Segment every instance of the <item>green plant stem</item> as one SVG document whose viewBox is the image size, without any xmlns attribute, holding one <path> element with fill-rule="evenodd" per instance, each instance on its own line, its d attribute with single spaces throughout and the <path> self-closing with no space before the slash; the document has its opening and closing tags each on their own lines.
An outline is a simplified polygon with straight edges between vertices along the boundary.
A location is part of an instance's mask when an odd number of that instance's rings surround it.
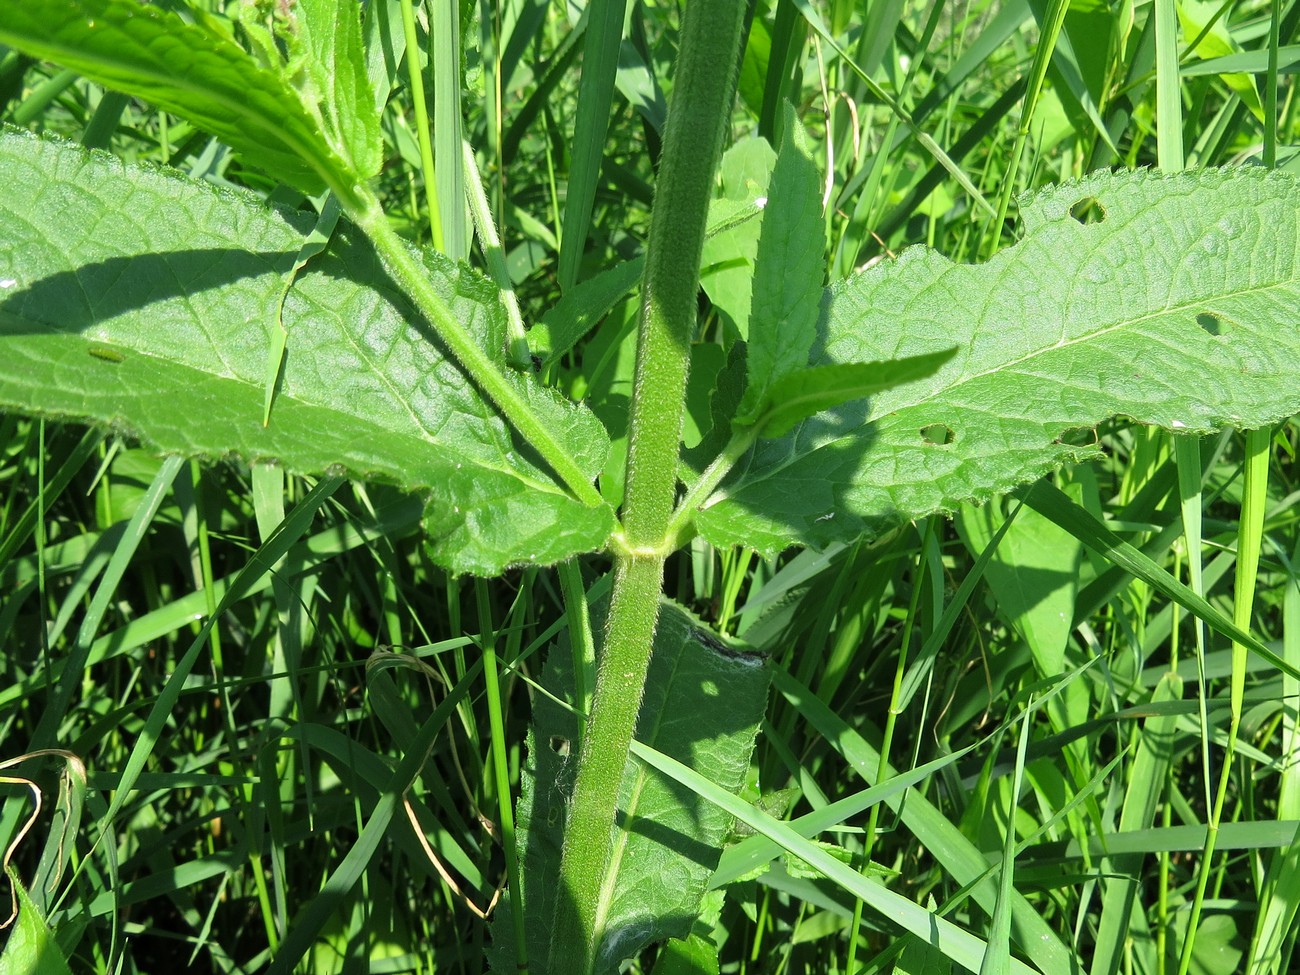
<svg viewBox="0 0 1300 975">
<path fill-rule="evenodd" d="M 371 240 L 397 283 L 429 320 L 440 338 L 471 379 L 533 448 L 537 451 L 574 496 L 585 504 L 594 507 L 605 503 L 599 492 L 568 451 L 537 418 L 512 379 L 506 376 L 458 321 L 431 284 L 424 269 L 409 247 L 390 226 L 378 199 L 368 187 L 358 186 L 352 189 L 357 205 L 344 201 L 350 217 Z"/>
<path fill-rule="evenodd" d="M 501 297 L 507 313 L 507 352 L 511 366 L 517 369 L 527 369 L 532 364 L 523 321 L 514 287 L 472 147 L 467 141 L 462 143 L 466 198 L 490 276 L 501 290 Z"/>
<path fill-rule="evenodd" d="M 710 464 L 682 499 L 672 517 L 668 531 L 670 546 L 673 550 L 683 541 L 695 515 L 713 495 L 714 490 L 749 449 L 757 439 L 762 419 L 758 422 L 735 430 L 725 448 Z"/>
<path fill-rule="evenodd" d="M 690 347 L 694 335 L 700 262 L 712 187 L 731 105 L 744 5 L 734 0 L 692 0 L 685 13 L 674 89 L 651 220 L 640 319 L 634 389 L 630 417 L 624 524 L 626 540 L 633 548 L 662 546 L 676 495 L 676 475 Z"/>
<path fill-rule="evenodd" d="M 560 888 L 548 972 L 586 975 L 593 970 L 610 898 L 612 879 L 608 874 L 618 793 L 636 723 L 649 664 L 658 612 L 664 560 L 661 556 L 642 557 L 623 555 L 617 559 L 604 651 L 600 657 L 591 706 L 580 748 L 579 768 L 566 824 L 560 871 Z"/>
<path fill-rule="evenodd" d="M 677 484 L 677 469 L 691 341 L 696 327 L 696 298 L 709 201 L 731 109 L 745 5 L 734 0 L 691 0 L 686 9 L 649 235 L 629 433 L 623 532 L 616 542 L 615 576 L 608 621 L 566 826 L 549 971 L 554 975 L 588 975 L 596 963 L 612 887 L 609 866 L 618 793 L 635 727 L 652 648 Z"/>
</svg>

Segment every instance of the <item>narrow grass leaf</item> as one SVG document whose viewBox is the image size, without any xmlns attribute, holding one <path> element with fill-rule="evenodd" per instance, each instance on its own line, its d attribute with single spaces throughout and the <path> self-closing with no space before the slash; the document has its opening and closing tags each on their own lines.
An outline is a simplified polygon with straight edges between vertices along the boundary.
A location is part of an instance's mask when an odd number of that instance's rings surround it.
<svg viewBox="0 0 1300 975">
<path fill-rule="evenodd" d="M 404 793 L 416 779 L 427 758 L 428 748 L 469 690 L 481 667 L 481 663 L 475 663 L 420 727 L 416 738 L 406 745 L 407 750 L 400 763 L 392 773 L 385 790 L 371 811 L 365 825 L 342 861 L 334 868 L 316 896 L 292 921 L 286 937 L 267 970 L 267 975 L 286 975 L 297 970 L 298 963 L 310 949 L 331 917 L 340 907 L 345 896 L 357 883 L 380 849 Z"/>
<path fill-rule="evenodd" d="M 1211 0 L 1181 0 L 1175 5 L 1186 43 L 1196 42 L 1194 50 L 1197 55 L 1206 60 L 1223 57 L 1238 51 L 1239 47 L 1224 19 L 1220 15 L 1222 4 Z M 1246 105 L 1258 119 L 1263 120 L 1263 107 L 1254 78 L 1248 74 L 1240 72 L 1220 72 L 1221 79 Z"/>
<path fill-rule="evenodd" d="M 1281 657 L 1255 636 L 1243 629 L 1225 614 L 1177 580 L 1148 557 L 1110 531 L 1087 510 L 1072 501 L 1048 481 L 1044 480 L 1022 494 L 1026 503 L 1068 531 L 1087 546 L 1181 605 L 1207 624 L 1292 677 L 1300 677 L 1300 668 Z"/>
<path fill-rule="evenodd" d="M 976 902 L 990 915 L 996 907 L 997 889 L 988 876 L 988 859 L 941 811 L 916 790 L 884 799 L 899 816 L 901 822 L 959 885 L 974 884 L 971 893 Z M 880 762 L 879 752 L 806 687 L 778 667 L 773 671 L 773 684 L 809 725 L 844 758 L 851 769 L 870 785 L 874 785 Z M 1072 952 L 1064 945 L 1029 901 L 1019 891 L 1012 894 L 1012 938 L 1043 973 L 1074 973 L 1082 970 Z M 887 766 L 883 774 L 891 779 L 901 773 Z M 967 968 L 978 971 L 978 959 Z"/>
<path fill-rule="evenodd" d="M 578 91 L 570 168 L 564 209 L 558 271 L 561 289 L 566 292 L 576 284 L 589 230 L 610 119 L 626 9 L 626 0 L 589 0 L 586 11 L 587 27 L 584 39 L 582 72 Z"/>
<path fill-rule="evenodd" d="M 1300 827 L 1290 843 L 1270 857 L 1259 895 L 1259 902 L 1247 965 L 1248 975 L 1270 975 L 1279 971 L 1287 936 L 1294 928 L 1300 907 Z M 1300 816 L 1300 763 L 1297 759 L 1300 748 L 1300 729 L 1297 722 L 1297 702 L 1300 698 L 1300 682 L 1288 674 L 1282 676 L 1283 725 L 1280 782 L 1277 815 L 1279 820 L 1293 820 Z M 1283 654 L 1286 659 L 1300 667 L 1300 576 L 1296 573 L 1300 560 L 1300 545 L 1285 562 L 1286 587 L 1283 599 Z"/>
<path fill-rule="evenodd" d="M 994 209 L 968 176 L 939 145 L 930 134 L 921 128 L 917 123 L 890 94 L 872 78 L 842 46 L 839 41 L 827 28 L 824 22 L 808 0 L 790 0 L 810 27 L 842 58 L 848 68 L 854 72 L 875 98 L 884 103 L 901 123 L 906 126 L 920 145 L 926 149 L 971 198 L 973 202 L 990 216 L 994 214 Z"/>
<path fill-rule="evenodd" d="M 1269 60 L 1269 51 L 1261 49 L 1196 60 L 1189 60 L 1180 67 L 1180 73 L 1185 77 L 1242 73 L 1247 74 L 1257 74 L 1266 71 Z M 1296 73 L 1300 68 L 1300 45 L 1288 45 L 1277 48 L 1278 68 L 1282 73 Z"/>
<path fill-rule="evenodd" d="M 470 222 L 468 216 L 463 144 L 465 136 L 461 94 L 464 83 L 462 68 L 464 61 L 461 15 L 462 5 L 458 0 L 436 0 L 431 4 L 430 59 L 433 87 L 432 146 L 442 242 L 440 249 L 454 261 L 467 260 L 471 238 Z"/>
<path fill-rule="evenodd" d="M 973 971 L 978 971 L 987 946 L 983 940 L 857 872 L 811 841 L 800 836 L 786 824 L 772 818 L 738 797 L 718 787 L 691 768 L 636 740 L 632 747 L 636 756 L 779 845 L 784 850 L 804 860 L 838 886 L 869 905 L 891 921 L 925 941 L 951 959 Z M 1012 958 L 1008 970 L 1019 975 L 1027 975 L 1035 970 Z"/>
<path fill-rule="evenodd" d="M 182 458 L 172 456 L 163 463 L 132 517 L 99 582 L 57 685 L 51 690 L 31 738 L 31 750 L 53 747 L 60 726 L 66 717 L 74 696 L 85 680 L 85 671 L 94 638 L 139 547 L 182 465 Z"/>
<path fill-rule="evenodd" d="M 1022 201 L 1025 237 L 983 265 L 961 266 L 919 247 L 833 287 L 815 364 L 881 360 L 958 346 L 958 355 L 933 376 L 807 421 L 779 440 L 760 441 L 705 503 L 695 521 L 702 535 L 717 547 L 746 546 L 770 557 L 793 543 L 818 546 L 884 531 L 905 519 L 954 510 L 961 501 L 985 499 L 1060 465 L 1096 456 L 1096 447 L 1074 445 L 1066 434 L 1116 415 L 1185 432 L 1208 432 L 1228 425 L 1259 426 L 1300 411 L 1300 336 L 1290 311 L 1300 297 L 1300 184 L 1288 176 L 1256 169 L 1161 176 L 1150 173 L 1103 174 L 1043 191 Z M 1095 202 L 1107 216 L 1099 223 L 1081 224 L 1070 211 L 1082 202 Z"/>
<path fill-rule="evenodd" d="M 822 806 L 788 824 L 798 834 L 808 839 L 842 824 L 877 804 L 893 798 L 901 801 L 901 794 L 959 760 L 977 746 L 972 745 L 885 780 L 880 784 Z M 754 835 L 726 848 L 710 881 L 710 888 L 718 888 L 739 880 L 780 855 L 781 848 L 765 836 Z"/>
<path fill-rule="evenodd" d="M 1151 829 L 1157 808 L 1168 784 L 1167 776 L 1173 752 L 1176 715 L 1161 714 L 1149 718 L 1143 723 L 1125 788 L 1119 827 L 1120 833 L 1134 833 Z M 1140 885 L 1144 878 L 1142 853 L 1108 857 L 1101 867 L 1103 873 L 1100 917 L 1090 972 L 1094 975 L 1115 975 L 1126 958 L 1129 942 L 1129 927 Z M 1150 699 L 1156 703 L 1182 699 L 1182 681 L 1170 672 L 1155 688 Z"/>
<path fill-rule="evenodd" d="M 103 820 L 103 830 L 110 828 L 117 814 L 133 792 L 136 778 L 141 774 L 157 742 L 163 734 L 189 675 L 208 641 L 212 628 L 225 610 L 242 595 L 243 588 L 271 570 L 308 528 L 314 515 L 342 483 L 337 477 L 319 482 L 280 524 L 242 571 L 217 608 L 216 613 L 205 622 L 183 656 L 178 660 L 151 709 L 123 767 L 120 781 Z M 173 458 L 179 468 L 180 458 Z"/>
</svg>

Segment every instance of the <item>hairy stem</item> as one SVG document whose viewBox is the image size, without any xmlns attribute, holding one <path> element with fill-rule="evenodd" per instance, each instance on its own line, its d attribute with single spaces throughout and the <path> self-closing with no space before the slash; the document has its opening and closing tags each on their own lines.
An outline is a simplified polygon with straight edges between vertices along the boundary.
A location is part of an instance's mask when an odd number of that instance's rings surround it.
<svg viewBox="0 0 1300 975">
<path fill-rule="evenodd" d="M 608 873 L 618 792 L 636 723 L 652 648 L 677 485 L 676 475 L 691 341 L 696 327 L 696 299 L 709 200 L 731 109 L 745 6 L 740 0 L 690 0 L 684 16 L 681 44 L 651 222 L 640 314 L 623 517 L 624 533 L 618 544 L 611 606 L 565 834 L 549 971 L 554 975 L 588 975 L 596 964 L 614 880 Z"/>
</svg>

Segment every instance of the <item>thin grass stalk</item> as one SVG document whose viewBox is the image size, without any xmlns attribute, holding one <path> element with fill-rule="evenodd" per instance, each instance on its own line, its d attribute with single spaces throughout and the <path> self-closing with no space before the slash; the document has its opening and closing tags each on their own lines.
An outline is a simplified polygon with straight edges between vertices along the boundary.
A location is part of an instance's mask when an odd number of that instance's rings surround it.
<svg viewBox="0 0 1300 975">
<path fill-rule="evenodd" d="M 934 522 L 933 518 L 927 520 L 926 527 L 917 561 L 917 567 L 900 644 L 888 710 L 880 748 L 875 781 L 878 786 L 889 778 L 890 768 L 889 760 L 898 716 L 903 710 L 900 700 L 904 675 L 906 671 L 912 634 L 919 608 L 920 597 L 926 569 L 926 552 L 933 542 Z M 869 864 L 876 839 L 881 803 L 871 806 L 864 834 L 864 866 Z M 862 899 L 856 899 L 850 935 L 847 972 L 856 972 L 857 933 L 860 929 L 863 906 Z"/>
<path fill-rule="evenodd" d="M 561 563 L 558 570 L 563 596 L 574 670 L 574 704 L 576 708 L 580 734 L 585 734 L 586 719 L 591 703 L 586 676 L 589 668 L 593 667 L 596 655 L 588 608 L 579 561 L 575 558 Z"/>
<path fill-rule="evenodd" d="M 1270 3 L 1270 19 L 1267 46 L 1267 66 L 1265 77 L 1264 117 L 1265 121 L 1262 155 L 1264 167 L 1275 168 L 1277 164 L 1278 120 L 1278 81 L 1281 3 Z"/>
<path fill-rule="evenodd" d="M 1234 596 L 1234 623 L 1246 630 L 1251 622 L 1263 531 L 1272 438 L 1271 428 L 1247 431 L 1243 499 L 1239 524 Z M 1230 720 L 1227 742 L 1214 803 L 1207 826 L 1205 849 L 1202 855 L 1188 927 L 1179 962 L 1179 975 L 1186 975 L 1189 969 L 1216 846 L 1241 717 L 1247 664 L 1247 647 L 1235 640 L 1232 646 L 1230 693 Z"/>
<path fill-rule="evenodd" d="M 439 206 L 434 159 L 429 132 L 430 126 L 418 56 L 419 46 L 413 9 L 413 0 L 401 0 L 401 12 L 406 45 L 406 59 L 413 111 L 415 116 L 414 123 L 421 159 L 421 165 L 432 246 L 441 253 L 444 249 L 444 240 Z"/>
<path fill-rule="evenodd" d="M 531 362 L 525 327 L 514 286 L 472 146 L 466 140 L 462 144 L 465 195 L 490 277 L 500 290 L 507 317 L 507 354 L 509 363 L 516 369 L 529 368 Z"/>
<path fill-rule="evenodd" d="M 475 590 L 481 634 L 481 647 L 483 655 L 483 671 L 488 711 L 493 782 L 502 845 L 506 860 L 507 880 L 511 891 L 517 897 L 520 890 L 520 871 L 511 797 L 508 752 L 504 729 L 504 706 L 500 691 L 497 658 L 488 589 L 485 580 L 475 578 Z M 516 970 L 522 975 L 527 975 L 529 965 L 524 930 L 524 911 L 512 911 L 516 953 Z"/>
<path fill-rule="evenodd" d="M 1043 20 L 1039 39 L 1031 66 L 1019 125 L 1003 178 L 995 216 L 987 231 L 981 251 L 987 260 L 1001 245 L 1002 231 L 1012 195 L 1017 184 L 1016 176 L 1042 91 L 1048 68 L 1070 6 L 1068 0 L 1051 0 Z"/>
<path fill-rule="evenodd" d="M 606 633 L 565 832 L 549 971 L 554 975 L 586 975 L 595 965 L 613 881 L 608 872 L 618 791 L 636 723 L 655 632 L 670 522 L 676 493 L 678 459 L 690 349 L 696 325 L 696 298 L 709 199 L 730 116 L 745 8 L 735 0 L 692 0 L 684 14 L 675 83 L 651 222 L 639 328 L 634 390 L 630 415 L 623 532 L 615 541 L 615 577 Z"/>
</svg>

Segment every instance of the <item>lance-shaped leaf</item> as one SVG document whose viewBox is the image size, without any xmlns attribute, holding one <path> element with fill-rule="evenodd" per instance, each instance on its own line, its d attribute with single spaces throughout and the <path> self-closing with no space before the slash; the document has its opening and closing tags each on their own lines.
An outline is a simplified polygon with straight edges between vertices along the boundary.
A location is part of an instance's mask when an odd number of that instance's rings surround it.
<svg viewBox="0 0 1300 975">
<path fill-rule="evenodd" d="M 286 277 L 314 220 L 312 215 L 269 209 L 255 199 L 163 172 L 132 168 L 102 154 L 10 132 L 0 134 L 0 185 L 24 187 L 0 198 L 0 408 L 110 425 L 169 453 L 279 461 L 296 473 L 344 472 L 431 494 L 427 523 L 436 558 L 455 571 L 493 575 L 512 562 L 546 563 L 602 547 L 614 521 L 608 507 L 587 508 L 558 486 L 441 349 L 431 330 L 392 284 L 370 244 L 346 223 L 295 280 L 282 305 L 287 344 L 270 427 L 263 427 L 266 365 Z M 490 282 L 433 254 L 424 256 L 432 280 L 459 319 L 495 354 L 503 348 L 504 312 Z M 501 366 L 587 474 L 594 478 L 603 466 L 609 440 L 594 416 Z"/>
<path fill-rule="evenodd" d="M 885 362 L 849 363 L 808 367 L 789 373 L 773 382 L 764 397 L 768 405 L 758 418 L 759 436 L 770 438 L 781 437 L 801 421 L 818 413 L 931 374 L 953 356 L 953 349 Z"/>
<path fill-rule="evenodd" d="M 191 121 L 238 151 L 249 163 L 292 185 L 313 193 L 327 184 L 342 191 L 377 172 L 377 144 L 356 153 L 358 161 L 374 169 L 356 169 L 338 154 L 324 135 L 319 112 L 308 109 L 279 67 L 264 66 L 232 40 L 211 29 L 137 0 L 6 0 L 0 20 L 0 41 L 24 52 L 63 65 L 103 85 L 140 98 Z"/>
<path fill-rule="evenodd" d="M 360 19 L 361 4 L 350 0 L 299 0 L 287 15 L 301 42 L 298 54 L 302 62 L 302 71 L 310 81 L 309 85 L 299 87 L 304 103 L 320 112 L 327 136 L 339 154 L 350 161 L 356 173 L 365 180 L 379 173 L 382 161 L 382 142 L 378 112 L 367 75 Z"/>
<path fill-rule="evenodd" d="M 687 937 L 732 824 L 731 816 L 633 757 L 627 762 L 620 789 L 613 857 L 613 878 L 604 891 L 603 934 L 596 971 L 604 975 L 617 972 L 621 962 L 652 942 Z M 730 794 L 741 788 L 766 703 L 770 671 L 763 658 L 727 645 L 684 609 L 668 601 L 662 605 L 636 738 L 687 765 Z M 545 972 L 556 898 L 565 895 L 557 886 L 563 830 L 576 769 L 579 730 L 576 715 L 551 697 L 573 700 L 572 654 L 563 640 L 549 654 L 542 681 L 549 694 L 536 694 L 517 820 L 523 866 L 523 895 L 530 966 Z M 494 971 L 515 971 L 511 912 L 518 904 L 507 901 L 493 922 Z M 593 627 L 599 632 L 603 608 L 593 611 Z"/>
<path fill-rule="evenodd" d="M 806 366 L 815 339 L 819 299 L 823 283 L 825 239 L 819 173 L 810 156 L 805 133 L 791 105 L 785 105 L 784 138 L 772 172 L 755 259 L 747 354 L 747 387 L 737 419 L 742 423 L 754 421 L 772 401 L 772 386 Z"/>
<path fill-rule="evenodd" d="M 922 247 L 866 271 L 828 291 L 813 363 L 883 360 L 957 347 L 957 356 L 931 376 L 808 420 L 780 439 L 760 442 L 705 504 L 696 521 L 702 535 L 715 545 L 745 545 L 770 555 L 791 544 L 820 545 L 885 530 L 902 520 L 953 509 L 963 500 L 987 498 L 1064 463 L 1097 455 L 1087 429 L 1114 415 L 1178 431 L 1203 433 L 1229 425 L 1254 428 L 1300 411 L 1300 186 L 1292 177 L 1256 169 L 1161 175 L 1145 172 L 1095 176 L 1041 192 L 1022 202 L 1023 239 L 980 266 L 957 265 Z"/>
</svg>

